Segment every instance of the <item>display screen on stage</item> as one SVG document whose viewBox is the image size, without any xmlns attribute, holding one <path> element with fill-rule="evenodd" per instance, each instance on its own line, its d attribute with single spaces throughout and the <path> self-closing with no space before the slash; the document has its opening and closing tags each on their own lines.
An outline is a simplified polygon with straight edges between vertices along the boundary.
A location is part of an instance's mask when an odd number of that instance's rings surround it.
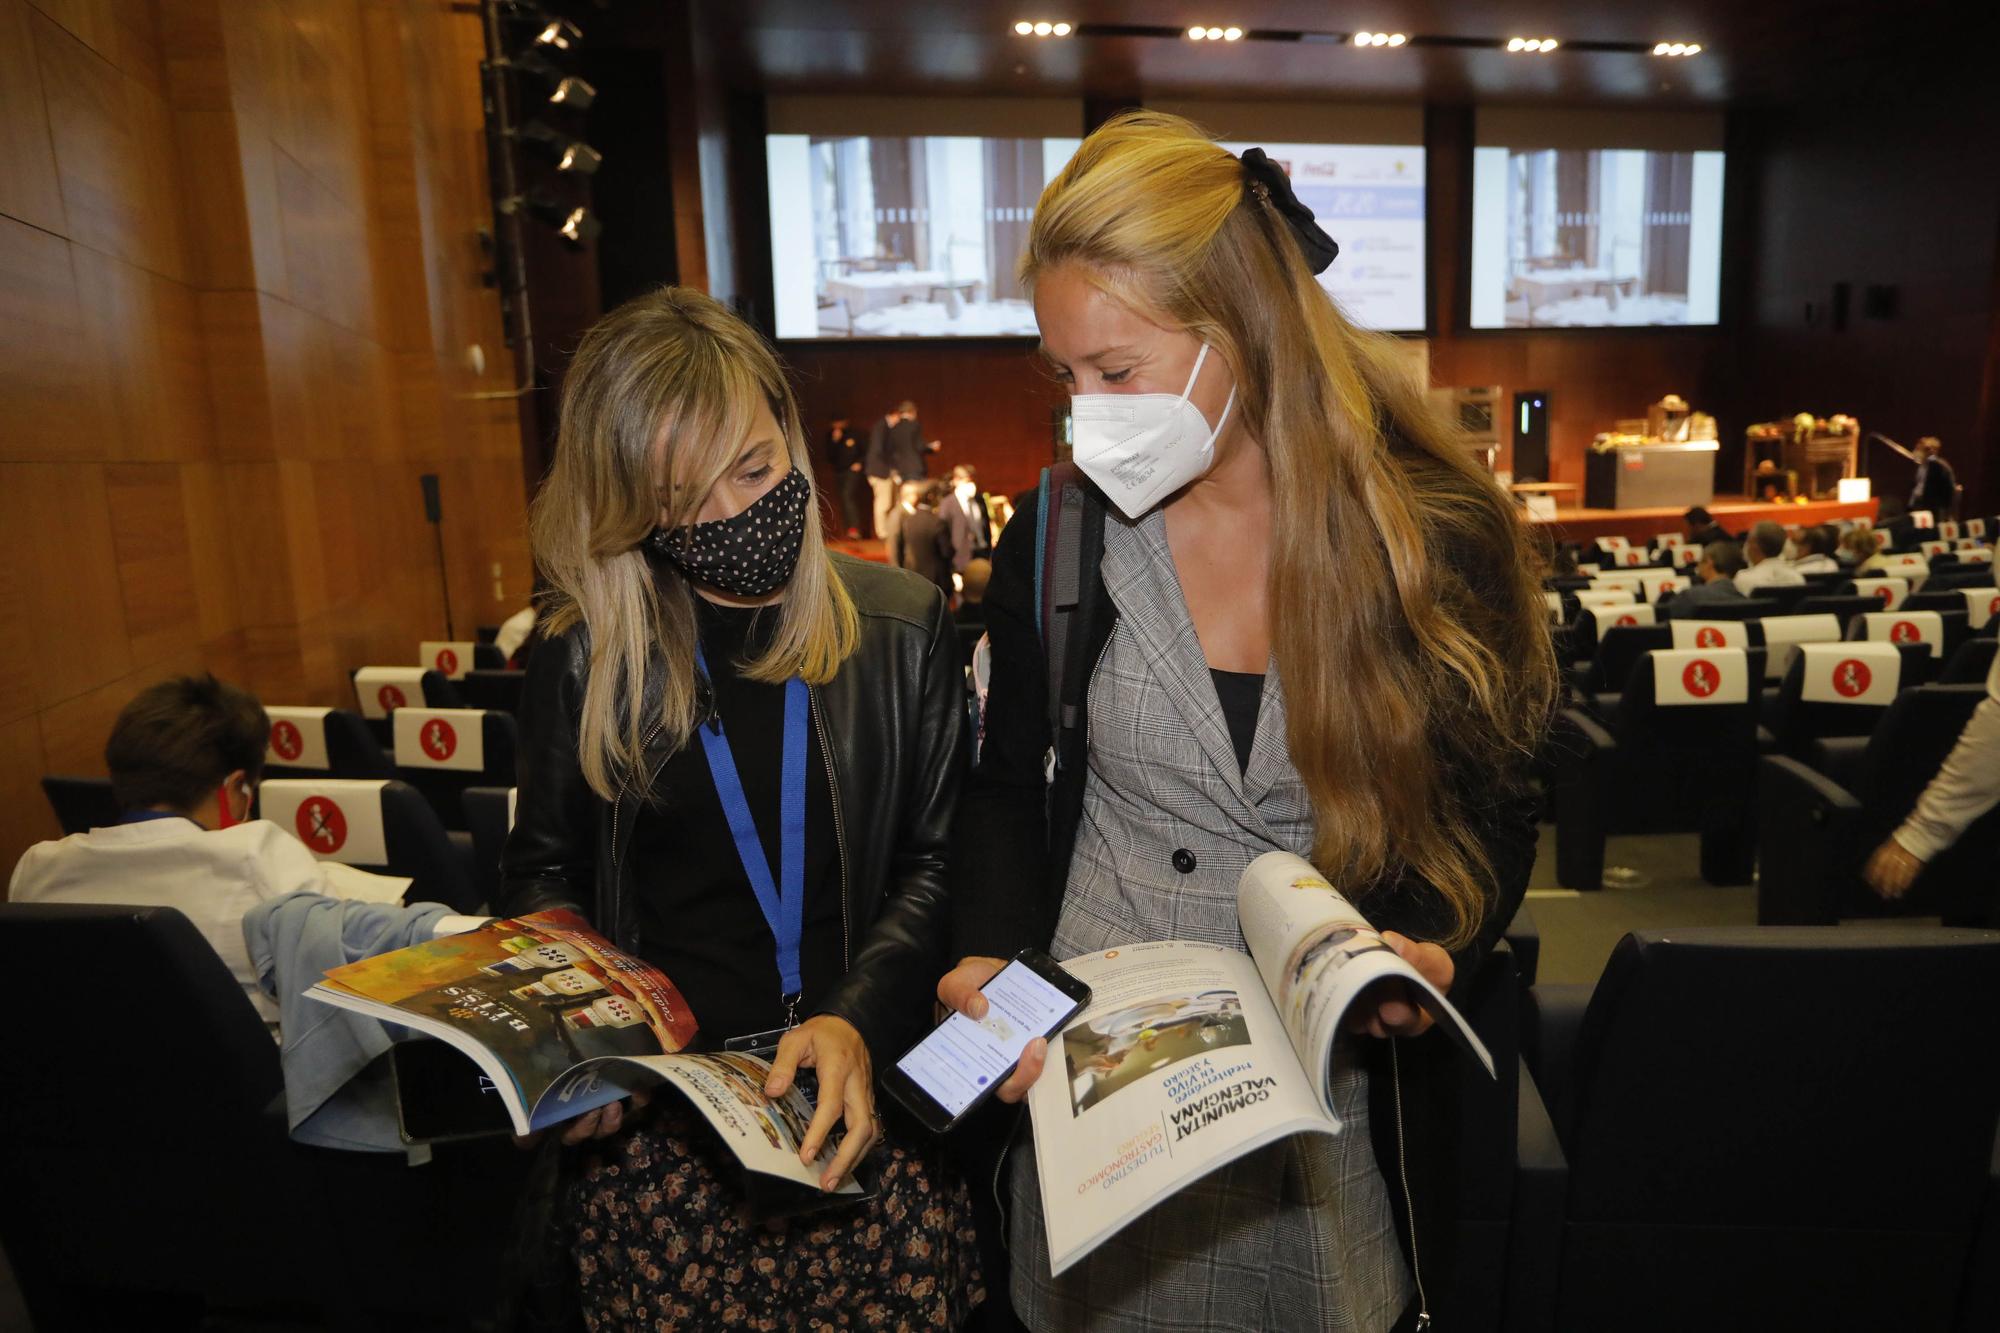
<svg viewBox="0 0 2000 1333">
<path fill-rule="evenodd" d="M 1712 325 L 1719 319 L 1724 154 L 1720 151 L 1561 147 L 1540 148 L 1481 144 L 1474 153 L 1469 325 L 1479 329 Z"/>
<path fill-rule="evenodd" d="M 1079 138 L 781 134 L 766 137 L 776 330 L 781 339 L 917 338 L 1035 336 L 1034 313 L 1015 272 L 1038 195 L 1079 146 Z"/>
<path fill-rule="evenodd" d="M 1340 248 L 1339 255 L 1319 280 L 1353 322 L 1372 330 L 1418 332 L 1426 328 L 1425 153 L 1415 145 L 1261 143 L 1257 145 L 1288 172 L 1296 195 Z M 1228 151 L 1239 153 L 1252 144 L 1223 142 Z"/>
</svg>

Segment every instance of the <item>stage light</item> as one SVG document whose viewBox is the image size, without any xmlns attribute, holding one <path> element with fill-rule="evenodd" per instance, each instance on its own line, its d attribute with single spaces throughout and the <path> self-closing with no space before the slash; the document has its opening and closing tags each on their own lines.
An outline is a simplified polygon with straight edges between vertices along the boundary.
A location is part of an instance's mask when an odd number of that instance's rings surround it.
<svg viewBox="0 0 2000 1333">
<path fill-rule="evenodd" d="M 1187 35 L 1190 40 L 1199 41 L 1206 39 L 1207 32 L 1205 28 L 1197 25 L 1188 29 Z"/>
<path fill-rule="evenodd" d="M 596 93 L 595 87 L 581 77 L 567 76 L 560 80 L 548 99 L 549 103 L 580 111 L 588 108 L 594 100 Z"/>
<path fill-rule="evenodd" d="M 525 196 L 517 196 L 501 201 L 497 207 L 499 212 L 510 215 L 524 213 L 554 230 L 566 243 L 575 248 L 581 248 L 601 234 L 602 224 L 585 206 L 575 205 L 557 199 L 546 192 L 537 191 Z"/>
<path fill-rule="evenodd" d="M 1657 56 L 1676 57 L 1693 56 L 1702 50 L 1700 44 L 1677 42 L 1658 42 L 1653 49 L 1653 54 Z"/>
<path fill-rule="evenodd" d="M 1014 26 L 1014 30 L 1017 35 L 1027 36 L 1031 34 L 1034 26 L 1032 22 L 1025 20 L 1017 22 Z"/>
<path fill-rule="evenodd" d="M 1685 55 L 1692 56 L 1700 53 L 1702 49 L 1701 44 L 1689 44 L 1684 51 Z"/>
<path fill-rule="evenodd" d="M 1044 37 L 1067 37 L 1075 30 L 1072 23 L 1047 20 L 1024 20 L 1015 23 L 1012 28 L 1017 35 Z"/>
<path fill-rule="evenodd" d="M 1405 44 L 1407 40 L 1407 35 L 1399 32 L 1390 34 L 1388 40 L 1388 45 L 1392 47 L 1399 47 Z"/>
<path fill-rule="evenodd" d="M 1522 51 L 1526 45 L 1525 40 L 1516 36 L 1508 41 L 1506 48 L 1510 53 L 1517 53 Z"/>
<path fill-rule="evenodd" d="M 1053 24 L 1048 21 L 1038 21 L 1033 26 L 1034 35 L 1046 37 L 1053 33 Z"/>
<path fill-rule="evenodd" d="M 1533 39 L 1516 37 L 1509 40 L 1505 49 L 1511 53 L 1543 53 L 1555 50 L 1559 44 L 1556 39 L 1550 38 Z"/>
<path fill-rule="evenodd" d="M 536 44 L 567 52 L 580 44 L 583 35 L 577 25 L 566 19 L 551 20 L 534 38 Z"/>
<path fill-rule="evenodd" d="M 1069 36 L 1073 29 L 1071 24 L 1066 22 L 1058 22 L 1053 25 L 1053 34 L 1058 37 L 1064 37 Z"/>
<path fill-rule="evenodd" d="M 601 224 L 585 207 L 579 206 L 569 212 L 557 229 L 566 241 L 579 248 L 597 237 L 601 232 Z"/>
<path fill-rule="evenodd" d="M 558 171 L 583 175 L 594 174 L 602 164 L 602 154 L 587 143 L 539 121 L 532 121 L 513 132 L 515 137 L 536 147 L 553 160 Z"/>
<path fill-rule="evenodd" d="M 1230 26 L 1223 31 L 1223 40 L 1233 42 L 1238 40 L 1243 36 L 1243 31 L 1240 27 L 1234 26 Z"/>
<path fill-rule="evenodd" d="M 1210 41 L 1218 40 L 1222 40 L 1224 35 L 1223 28 L 1212 26 L 1206 29 L 1205 35 Z"/>
</svg>

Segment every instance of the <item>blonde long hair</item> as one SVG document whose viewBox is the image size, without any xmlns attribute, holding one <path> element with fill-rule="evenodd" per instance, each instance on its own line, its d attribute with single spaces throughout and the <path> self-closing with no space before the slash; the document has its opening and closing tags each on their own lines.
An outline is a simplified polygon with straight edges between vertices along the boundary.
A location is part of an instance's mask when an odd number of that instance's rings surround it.
<svg viewBox="0 0 2000 1333">
<path fill-rule="evenodd" d="M 690 523 L 747 439 L 759 401 L 770 407 L 782 430 L 792 466 L 812 482 L 811 458 L 791 391 L 774 353 L 749 326 L 713 299 L 692 289 L 668 287 L 629 301 L 587 331 L 566 373 L 554 465 L 530 511 L 530 535 L 537 566 L 548 587 L 540 600 L 542 631 L 551 638 L 581 625 L 588 630 L 590 661 L 578 732 L 580 769 L 593 792 L 610 801 L 633 780 L 651 786 L 644 762 L 648 737 L 657 725 L 672 753 L 697 725 L 694 592 L 671 564 L 649 561 L 640 545 L 656 527 L 665 494 L 670 529 Z M 858 643 L 857 611 L 824 546 L 816 494 L 806 509 L 806 531 L 798 564 L 783 596 L 771 645 L 742 668 L 751 679 L 776 683 L 797 675 L 816 685 L 830 680 Z"/>
<path fill-rule="evenodd" d="M 1266 449 L 1273 493 L 1269 598 L 1273 647 L 1288 706 L 1288 749 L 1315 809 L 1315 861 L 1335 882 L 1361 894 L 1408 869 L 1441 894 L 1451 927 L 1443 942 L 1456 947 L 1474 936 L 1492 898 L 1493 868 L 1470 820 L 1475 787 L 1506 772 L 1534 750 L 1554 707 L 1556 672 L 1529 549 L 1510 501 L 1473 462 L 1469 446 L 1428 404 L 1387 337 L 1356 330 L 1314 279 L 1276 206 L 1247 189 L 1241 163 L 1181 117 L 1144 111 L 1121 114 L 1092 134 L 1039 199 L 1021 269 L 1023 282 L 1068 264 L 1110 296 L 1160 325 L 1192 332 L 1222 355 L 1236 376 L 1243 427 Z"/>
</svg>

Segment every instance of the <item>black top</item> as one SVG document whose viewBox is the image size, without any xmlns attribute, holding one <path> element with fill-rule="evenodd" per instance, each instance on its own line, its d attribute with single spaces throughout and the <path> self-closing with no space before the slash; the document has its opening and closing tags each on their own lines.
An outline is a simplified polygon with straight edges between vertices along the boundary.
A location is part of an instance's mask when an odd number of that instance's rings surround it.
<svg viewBox="0 0 2000 1333">
<path fill-rule="evenodd" d="M 1264 674 L 1232 672 L 1211 668 L 1211 675 L 1239 765 L 1239 770 L 1246 773 L 1257 727 L 1264 681 Z"/>
<path fill-rule="evenodd" d="M 653 790 L 663 807 L 660 818 L 637 821 L 629 854 L 639 887 L 640 954 L 674 980 L 699 1022 L 701 1047 L 718 1049 L 728 1037 L 771 1029 L 785 1022 L 773 937 L 745 874 L 699 739 L 693 738 L 665 763 Z M 779 853 L 784 686 L 742 679 L 737 664 L 769 644 L 777 611 L 720 607 L 696 598 L 700 641 L 713 675 L 717 706 L 774 881 L 782 887 Z M 817 726 L 809 727 L 805 888 L 801 967 L 804 995 L 798 1014 L 810 1016 L 822 995 L 845 973 L 838 858 L 830 789 Z"/>
</svg>

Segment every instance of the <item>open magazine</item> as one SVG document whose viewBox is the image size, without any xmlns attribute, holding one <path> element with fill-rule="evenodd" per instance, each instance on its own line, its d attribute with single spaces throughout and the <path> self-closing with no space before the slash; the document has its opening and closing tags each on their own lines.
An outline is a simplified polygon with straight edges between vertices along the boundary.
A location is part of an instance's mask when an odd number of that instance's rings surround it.
<svg viewBox="0 0 2000 1333">
<path fill-rule="evenodd" d="M 1239 920 L 1250 954 L 1207 943 L 1159 942 L 1110 949 L 1064 962 L 1065 968 L 1092 988 L 1092 1004 L 1049 1044 L 1048 1065 L 1028 1097 L 1053 1274 L 1059 1274 L 1165 1197 L 1230 1161 L 1292 1133 L 1341 1133 L 1331 1093 L 1337 1038 L 1350 1005 L 1371 982 L 1403 977 L 1435 1020 L 1492 1073 L 1492 1057 L 1444 997 L 1396 954 L 1350 903 L 1304 859 L 1276 851 L 1254 860 L 1239 880 Z"/>
<path fill-rule="evenodd" d="M 662 1082 L 679 1090 L 750 1172 L 807 1187 L 808 1193 L 789 1200 L 785 1189 L 765 1189 L 761 1201 L 775 1212 L 825 1199 L 817 1185 L 838 1146 L 830 1142 L 811 1166 L 798 1161 L 799 1149 L 815 1109 L 798 1086 L 776 1100 L 763 1094 L 769 1061 L 739 1052 L 686 1053 L 698 1025 L 684 1000 L 667 976 L 613 946 L 570 911 L 553 911 L 509 919 L 333 969 L 307 995 L 449 1043 L 476 1065 L 482 1088 L 501 1101 L 514 1132 L 527 1135 Z M 833 1194 L 862 1194 L 850 1177 Z"/>
</svg>

